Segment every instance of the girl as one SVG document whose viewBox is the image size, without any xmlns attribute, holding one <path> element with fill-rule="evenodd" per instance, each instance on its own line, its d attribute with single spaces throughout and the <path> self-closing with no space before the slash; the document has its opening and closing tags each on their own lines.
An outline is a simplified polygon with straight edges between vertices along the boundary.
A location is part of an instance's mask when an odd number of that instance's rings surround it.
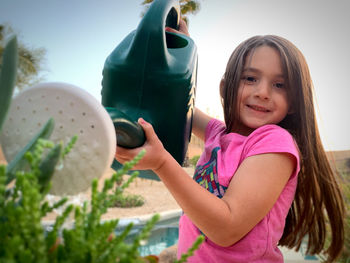
<svg viewBox="0 0 350 263">
<path fill-rule="evenodd" d="M 193 180 L 189 176 L 164 148 L 150 124 L 140 118 L 139 122 L 145 131 L 147 142 L 141 147 L 146 149 L 146 155 L 134 169 L 152 169 L 160 178 L 172 194 L 184 212 L 179 223 L 178 257 L 188 249 L 200 234 L 205 235 L 205 241 L 188 262 L 283 262 L 283 257 L 277 246 L 280 245 L 299 249 L 304 237 L 308 237 L 307 253 L 312 254 L 323 252 L 328 255 L 328 261 L 334 261 L 341 251 L 344 241 L 343 224 L 344 206 L 340 190 L 326 157 L 319 135 L 314 112 L 311 78 L 305 59 L 299 50 L 290 42 L 280 37 L 268 35 L 252 37 L 241 44 L 235 49 L 228 62 L 220 87 L 225 123 L 213 119 L 196 108 L 193 123 L 193 133 L 205 141 L 205 149 L 198 162 Z M 116 155 L 117 160 L 123 163 L 134 157 L 141 149 L 125 149 L 118 147 Z M 332 239 L 328 248 L 324 251 L 327 217 L 325 211 L 328 215 Z M 182 22 L 180 31 L 187 34 L 187 29 Z"/>
</svg>

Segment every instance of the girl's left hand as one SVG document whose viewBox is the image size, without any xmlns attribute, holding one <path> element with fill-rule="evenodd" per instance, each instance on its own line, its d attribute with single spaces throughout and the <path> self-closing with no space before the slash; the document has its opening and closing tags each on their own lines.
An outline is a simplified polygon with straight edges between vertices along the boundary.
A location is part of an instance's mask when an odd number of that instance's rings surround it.
<svg viewBox="0 0 350 263">
<path fill-rule="evenodd" d="M 145 133 L 146 137 L 146 141 L 143 146 L 136 148 L 132 149 L 128 149 L 118 146 L 116 151 L 115 158 L 122 164 L 133 159 L 142 149 L 146 149 L 146 153 L 144 156 L 139 162 L 133 169 L 138 170 L 146 170 L 148 169 L 153 170 L 157 170 L 165 163 L 168 153 L 164 148 L 162 143 L 157 136 L 151 124 L 145 121 L 145 120 L 141 118 L 137 121 L 142 127 Z"/>
<path fill-rule="evenodd" d="M 167 27 L 164 29 L 168 32 L 178 33 L 183 34 L 187 36 L 190 36 L 186 22 L 182 19 L 180 19 L 179 24 L 179 26 L 178 30 L 168 27 Z"/>
</svg>

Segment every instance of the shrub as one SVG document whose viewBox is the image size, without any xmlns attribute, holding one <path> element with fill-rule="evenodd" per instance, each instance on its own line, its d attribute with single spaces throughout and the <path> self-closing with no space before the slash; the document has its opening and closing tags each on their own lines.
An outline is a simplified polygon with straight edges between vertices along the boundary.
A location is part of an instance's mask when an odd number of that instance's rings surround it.
<svg viewBox="0 0 350 263">
<path fill-rule="evenodd" d="M 346 212 L 345 217 L 344 234 L 345 238 L 343 251 L 339 259 L 339 262 L 346 263 L 350 263 L 350 173 L 346 173 L 348 174 L 344 174 L 344 180 L 341 184 L 345 200 Z"/>
<path fill-rule="evenodd" d="M 96 179 L 92 181 L 92 190 L 90 203 L 85 202 L 82 208 L 72 205 L 67 206 L 62 214 L 56 218 L 55 223 L 45 231 L 40 220 L 49 212 L 64 205 L 67 200 L 65 197 L 51 206 L 44 199 L 50 188 L 51 182 L 41 185 L 38 179 L 41 173 L 40 166 L 41 160 L 46 158 L 44 154 L 47 148 L 54 149 L 57 145 L 45 140 L 39 140 L 33 149 L 34 154 L 28 151 L 25 157 L 30 167 L 29 171 L 17 171 L 15 175 L 16 182 L 12 189 L 6 189 L 7 169 L 5 165 L 0 166 L 0 262 L 119 262 L 157 262 L 157 257 L 148 256 L 143 258 L 139 255 L 138 248 L 142 240 L 146 240 L 152 228 L 159 218 L 159 214 L 154 216 L 134 239 L 131 243 L 126 243 L 125 239 L 132 229 L 133 225 L 131 222 L 119 236 L 114 233 L 119 219 L 101 222 L 101 217 L 107 210 L 119 197 L 137 175 L 135 171 L 129 179 L 119 187 L 115 187 L 114 193 L 109 193 L 121 176 L 126 173 L 143 155 L 144 151 L 140 153 L 134 160 L 126 164 L 109 179 L 105 180 L 103 189 L 99 192 L 97 187 L 98 183 Z M 191 249 L 179 262 L 184 262 L 203 241 L 201 236 Z M 64 226 L 70 213 L 74 213 L 74 226 L 70 228 Z M 65 153 L 69 152 L 66 147 Z"/>
<path fill-rule="evenodd" d="M 134 207 L 138 207 L 143 205 L 145 201 L 143 197 L 139 195 L 127 194 L 121 194 L 117 199 L 114 204 L 113 207 L 129 208 Z M 119 187 L 123 184 L 124 180 L 124 177 L 119 177 L 115 183 L 116 183 L 117 187 Z"/>
<path fill-rule="evenodd" d="M 143 205 L 144 203 L 145 202 L 143 197 L 139 195 L 135 195 L 131 194 L 125 195 L 123 194 L 118 197 L 113 206 L 116 207 L 125 208 L 138 207 Z"/>
<path fill-rule="evenodd" d="M 190 160 L 190 164 L 195 167 L 200 157 L 200 155 L 195 155 L 197 156 L 193 156 Z"/>
<path fill-rule="evenodd" d="M 339 183 L 342 190 L 345 202 L 345 206 L 346 212 L 345 211 L 344 230 L 344 246 L 342 252 L 336 262 L 341 263 L 350 263 L 350 173 L 348 172 L 346 173 L 342 173 L 342 177 Z M 326 245 L 327 247 L 330 243 L 331 239 L 330 231 L 329 230 L 326 239 Z M 325 261 L 327 259 L 322 255 L 320 255 L 321 260 Z M 330 227 L 328 222 L 327 227 L 330 230 Z"/>
</svg>

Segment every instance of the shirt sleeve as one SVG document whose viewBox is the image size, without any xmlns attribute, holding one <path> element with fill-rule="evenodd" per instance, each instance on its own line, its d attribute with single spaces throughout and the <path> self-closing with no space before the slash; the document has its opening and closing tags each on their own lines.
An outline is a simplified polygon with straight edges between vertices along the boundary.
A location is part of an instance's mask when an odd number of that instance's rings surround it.
<svg viewBox="0 0 350 263">
<path fill-rule="evenodd" d="M 290 133 L 286 130 L 276 125 L 266 125 L 257 129 L 252 133 L 248 137 L 241 157 L 242 157 L 241 161 L 250 156 L 267 153 L 288 153 L 295 157 L 297 166 L 296 165 L 295 174 L 299 171 L 300 167 L 299 163 L 300 161 L 299 153 L 297 145 L 294 139 Z"/>
</svg>

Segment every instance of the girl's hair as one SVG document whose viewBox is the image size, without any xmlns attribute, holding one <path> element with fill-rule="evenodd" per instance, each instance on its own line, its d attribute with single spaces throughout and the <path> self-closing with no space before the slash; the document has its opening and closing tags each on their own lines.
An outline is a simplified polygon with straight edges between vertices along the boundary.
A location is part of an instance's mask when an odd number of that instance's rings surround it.
<svg viewBox="0 0 350 263">
<path fill-rule="evenodd" d="M 278 125 L 286 129 L 292 134 L 298 145 L 301 157 L 301 168 L 298 178 L 298 184 L 294 201 L 287 217 L 284 232 L 279 244 L 287 247 L 299 249 L 304 237 L 308 237 L 307 254 L 328 253 L 328 261 L 333 261 L 341 252 L 344 242 L 344 204 L 341 192 L 322 145 L 315 116 L 313 100 L 313 86 L 308 67 L 303 55 L 291 42 L 281 37 L 270 35 L 253 37 L 240 44 L 234 51 L 229 59 L 224 77 L 220 87 L 220 93 L 222 101 L 227 132 L 234 131 L 239 121 L 239 117 L 237 104 L 238 100 L 237 96 L 242 72 L 247 58 L 257 48 L 261 46 L 268 46 L 277 50 L 280 55 L 289 102 L 291 106 L 290 112 Z M 328 248 L 324 251 L 328 218 L 332 234 L 332 238 Z"/>
</svg>

